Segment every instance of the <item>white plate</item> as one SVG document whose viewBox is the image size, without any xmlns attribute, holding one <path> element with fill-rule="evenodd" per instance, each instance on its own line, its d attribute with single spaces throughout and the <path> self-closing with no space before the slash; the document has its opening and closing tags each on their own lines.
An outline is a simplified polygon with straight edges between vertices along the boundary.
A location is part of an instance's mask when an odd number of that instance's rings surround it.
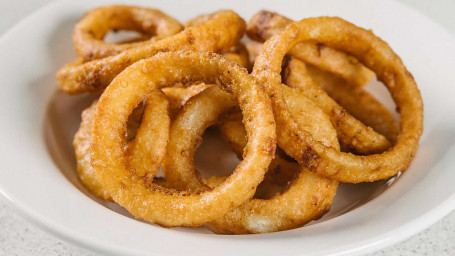
<svg viewBox="0 0 455 256">
<path fill-rule="evenodd" d="M 389 187 L 386 182 L 355 186 L 342 186 L 333 209 L 323 220 L 299 229 L 263 235 L 223 236 L 185 229 L 166 229 L 134 220 L 120 208 L 109 205 L 104 207 L 87 195 L 75 175 L 74 158 L 70 142 L 82 108 L 89 103 L 86 96 L 71 97 L 57 92 L 54 74 L 61 65 L 75 58 L 72 48 L 71 36 L 73 24 L 84 12 L 96 6 L 122 1 L 84 1 L 58 1 L 42 9 L 20 23 L 0 39 L 0 83 L 3 88 L 0 98 L 0 107 L 2 143 L 0 147 L 3 167 L 0 171 L 0 194 L 21 213 L 35 223 L 58 236 L 87 248 L 112 255 L 177 255 L 181 254 L 212 255 L 256 254 L 261 255 L 347 255 L 375 250 L 402 240 L 427 227 L 455 208 L 455 160 L 455 129 L 453 73 L 455 65 L 455 40 L 446 32 L 420 14 L 394 1 L 260 1 L 256 3 L 239 0 L 220 2 L 199 0 L 187 1 L 139 1 L 134 4 L 159 8 L 182 21 L 199 14 L 225 8 L 232 8 L 246 19 L 262 8 L 276 11 L 295 19 L 312 16 L 328 15 L 339 16 L 363 27 L 373 29 L 375 33 L 388 42 L 401 57 L 416 79 L 421 90 L 425 105 L 425 131 L 416 157 L 408 171 Z M 384 89 L 378 93 L 383 97 Z"/>
</svg>

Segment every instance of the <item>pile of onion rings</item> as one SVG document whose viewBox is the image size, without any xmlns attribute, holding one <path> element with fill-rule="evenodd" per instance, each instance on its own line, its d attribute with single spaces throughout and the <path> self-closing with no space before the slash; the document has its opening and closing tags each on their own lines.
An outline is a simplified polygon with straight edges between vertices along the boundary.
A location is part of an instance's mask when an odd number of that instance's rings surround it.
<svg viewBox="0 0 455 256">
<path fill-rule="evenodd" d="M 166 227 L 194 227 L 205 226 L 216 233 L 233 234 L 266 233 L 297 228 L 319 218 L 329 211 L 340 182 L 350 183 L 371 182 L 391 177 L 407 169 L 415 155 L 423 129 L 423 102 L 414 79 L 401 60 L 385 42 L 371 32 L 336 17 L 306 18 L 295 22 L 277 13 L 260 10 L 247 24 L 236 12 L 225 10 L 198 16 L 183 24 L 157 9 L 117 5 L 95 8 L 82 17 L 75 26 L 73 40 L 78 59 L 62 67 L 56 74 L 60 89 L 70 94 L 91 93 L 97 98 L 82 112 L 82 121 L 73 141 L 77 163 L 77 173 L 83 185 L 96 197 L 117 203 L 137 218 Z M 228 143 L 240 160 L 232 174 L 204 177 L 198 172 L 194 157 L 206 130 L 213 126 L 220 137 Z M 364 88 L 375 75 L 385 85 L 394 100 L 400 119 L 399 124 L 386 107 Z M 140 35 L 136 38 L 114 43 L 105 41 L 107 33 L 130 29 Z"/>
</svg>

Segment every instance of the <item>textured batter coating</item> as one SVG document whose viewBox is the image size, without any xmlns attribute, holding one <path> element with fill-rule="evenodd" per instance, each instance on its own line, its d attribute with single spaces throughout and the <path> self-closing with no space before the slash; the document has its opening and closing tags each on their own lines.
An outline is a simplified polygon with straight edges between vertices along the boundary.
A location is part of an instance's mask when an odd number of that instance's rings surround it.
<svg viewBox="0 0 455 256">
<path fill-rule="evenodd" d="M 149 184 L 153 179 L 162 161 L 164 153 L 168 140 L 170 123 L 169 118 L 175 117 L 187 100 L 210 86 L 211 85 L 200 84 L 188 87 L 174 87 L 162 88 L 169 103 L 169 117 L 166 117 L 168 105 L 159 92 L 153 92 L 148 99 L 155 102 L 152 106 L 150 102 L 147 108 L 148 112 L 144 114 L 144 108 L 143 103 L 133 110 L 133 113 L 129 116 L 127 124 L 127 141 L 129 142 L 126 153 L 130 155 L 129 162 L 134 161 L 136 168 L 136 173 L 140 176 Z M 73 141 L 77 162 L 77 169 L 78 175 L 83 184 L 91 193 L 100 198 L 107 201 L 113 201 L 109 194 L 101 185 L 98 181 L 90 162 L 90 134 L 95 111 L 98 100 L 95 100 L 90 107 L 83 111 L 81 125 L 76 133 Z M 154 149 L 149 152 L 145 149 L 139 146 L 142 143 L 153 143 Z M 145 122 L 142 126 L 139 133 L 138 132 L 141 122 Z M 149 109 L 154 105 L 156 109 Z M 151 134 L 144 134 L 147 132 L 151 132 Z M 131 143 L 135 143 L 133 148 Z M 132 151 L 137 149 L 137 153 Z"/>
<path fill-rule="evenodd" d="M 151 184 L 155 175 L 157 174 L 164 158 L 169 137 L 170 118 L 168 113 L 169 105 L 164 94 L 159 90 L 154 90 L 147 97 L 140 125 L 134 139 L 129 142 L 125 152 L 125 154 L 128 159 L 127 163 L 129 168 L 136 176 L 141 178 L 146 184 Z"/>
<path fill-rule="evenodd" d="M 175 85 L 171 87 L 166 87 L 161 89 L 166 96 L 168 100 L 169 104 L 169 114 L 172 120 L 174 119 L 188 100 L 211 86 L 204 83 L 198 84 L 186 87 L 182 85 L 180 86 Z"/>
<path fill-rule="evenodd" d="M 398 124 L 394 117 L 388 109 L 372 95 L 362 88 L 354 88 L 345 80 L 311 65 L 305 64 L 309 75 L 313 80 L 317 84 L 334 100 L 345 109 L 353 116 L 366 125 L 370 126 L 376 131 L 385 136 L 390 142 L 395 143 L 399 130 Z"/>
<path fill-rule="evenodd" d="M 260 54 L 257 58 L 252 73 L 263 86 L 271 98 L 278 130 L 277 134 L 278 144 L 288 154 L 312 171 L 323 176 L 345 182 L 354 183 L 368 181 L 373 181 L 390 177 L 407 168 L 411 162 L 418 146 L 423 129 L 423 102 L 415 81 L 400 59 L 387 44 L 371 32 L 356 26 L 339 18 L 330 17 L 307 18 L 301 21 L 290 24 L 281 32 L 267 41 L 264 45 Z M 302 128 L 287 107 L 281 85 L 281 75 L 282 61 L 286 53 L 297 44 L 306 41 L 318 42 L 343 51 L 356 57 L 366 66 L 375 72 L 379 80 L 385 84 L 395 102 L 401 116 L 400 125 L 400 132 L 393 147 L 382 153 L 365 156 L 357 156 L 350 153 L 344 153 L 334 148 L 326 146 L 314 139 L 311 133 Z"/>
<path fill-rule="evenodd" d="M 309 74 L 304 63 L 297 59 L 291 59 L 288 63 L 286 70 L 290 72 L 284 72 L 284 82 L 291 87 L 296 88 L 321 107 L 330 118 L 337 131 L 339 141 L 343 149 L 347 151 L 363 154 L 367 154 L 380 153 L 386 150 L 392 145 L 386 137 L 376 132 L 371 128 L 355 118 L 334 100 L 317 84 L 313 80 Z"/>
<path fill-rule="evenodd" d="M 92 153 L 92 164 L 98 179 L 117 203 L 121 205 L 137 218 L 142 219 L 165 226 L 198 226 L 221 217 L 253 196 L 257 186 L 262 180 L 275 152 L 276 143 L 275 124 L 269 99 L 259 84 L 249 75 L 245 69 L 215 53 L 200 53 L 188 51 L 178 52 L 160 53 L 150 58 L 136 62 L 118 75 L 106 89 L 99 101 L 93 122 L 91 147 Z M 199 81 L 209 84 L 217 84 L 235 97 L 244 116 L 244 120 L 249 140 L 245 150 L 244 160 L 240 162 L 233 174 L 222 184 L 211 190 L 200 193 L 170 190 L 153 184 L 149 186 L 131 172 L 126 164 L 126 156 L 123 148 L 125 144 L 125 124 L 129 114 L 152 90 L 180 82 L 184 84 L 191 84 Z"/>
<path fill-rule="evenodd" d="M 116 5 L 105 6 L 94 9 L 84 15 L 76 24 L 73 34 L 73 43 L 77 54 L 86 61 L 92 60 L 114 55 L 128 49 L 153 43 L 160 39 L 171 36 L 179 32 L 183 29 L 182 25 L 176 20 L 162 12 L 155 9 L 132 6 Z M 148 36 L 150 38 L 143 41 L 119 44 L 113 43 L 108 43 L 103 40 L 104 36 L 111 30 L 132 30 Z"/>
<path fill-rule="evenodd" d="M 254 198 L 264 199 L 268 199 L 284 191 L 300 171 L 299 165 L 288 156 L 279 148 L 277 148 L 275 157 L 269 167 L 264 179 L 257 188 Z M 231 147 L 237 155 L 239 159 L 242 159 L 244 147 L 248 141 L 242 121 L 242 114 L 237 112 L 237 113 L 230 114 L 220 122 L 217 124 L 221 135 L 230 145 Z M 208 178 L 203 178 L 204 183 L 211 188 L 216 181 L 224 181 L 220 176 L 212 176 Z"/>
<path fill-rule="evenodd" d="M 128 117 L 127 134 L 128 143 L 126 153 L 129 165 L 136 175 L 141 178 L 148 184 L 152 182 L 161 165 L 165 152 L 169 137 L 170 120 L 168 114 L 168 104 L 166 98 L 162 92 L 156 90 L 149 95 L 146 105 L 142 107 L 135 108 L 132 114 Z M 91 165 L 91 152 L 90 145 L 91 137 L 90 133 L 98 100 L 95 100 L 87 109 L 83 111 L 81 124 L 74 137 L 73 144 L 77 161 L 77 170 L 79 178 L 86 188 L 96 196 L 107 201 L 113 201 L 110 195 L 99 182 Z"/>
<path fill-rule="evenodd" d="M 170 140 L 168 144 L 165 158 L 163 162 L 163 173 L 169 186 L 181 190 L 191 190 L 196 191 L 202 189 L 208 190 L 209 187 L 201 187 L 201 177 L 197 171 L 193 163 L 193 159 L 197 148 L 202 142 L 202 135 L 206 128 L 217 123 L 224 113 L 237 106 L 235 99 L 230 94 L 223 91 L 218 86 L 214 86 L 197 95 L 187 102 L 181 112 L 173 122 L 170 131 Z M 197 111 L 189 111 L 189 109 L 197 109 Z M 197 126 L 193 123 L 197 121 Z M 184 115 L 189 112 L 192 113 Z"/>
<path fill-rule="evenodd" d="M 248 141 L 242 121 L 243 118 L 241 113 L 237 112 L 231 114 L 227 114 L 221 121 L 216 124 L 220 132 L 221 137 L 230 144 L 231 149 L 236 153 L 239 159 L 243 158 L 243 151 L 244 147 Z M 290 179 L 294 177 L 295 171 L 288 171 L 284 169 L 279 172 L 283 172 L 281 174 L 273 177 L 273 178 L 278 185 L 285 185 Z M 289 168 L 292 169 L 297 170 L 299 169 L 296 161 L 292 161 L 289 156 L 285 155 L 285 152 L 278 148 L 277 147 L 275 159 L 280 157 L 290 161 L 288 162 L 295 164 L 298 168 Z M 269 173 L 270 173 L 270 169 L 273 164 L 273 160 L 266 175 L 266 180 Z"/>
<path fill-rule="evenodd" d="M 239 42 L 237 45 L 233 46 L 227 51 L 223 53 L 222 54 L 222 55 L 231 60 L 232 60 L 241 66 L 246 68 L 249 70 L 251 70 L 253 63 L 254 62 L 250 62 L 248 52 L 244 44 Z"/>
<path fill-rule="evenodd" d="M 192 162 L 195 153 L 202 140 L 201 135 L 207 127 L 218 123 L 221 119 L 220 126 L 220 130 L 229 129 L 232 131 L 221 133 L 227 136 L 227 140 L 239 155 L 239 159 L 243 154 L 243 150 L 248 140 L 242 122 L 242 117 L 241 113 L 230 114 L 228 118 L 224 118 L 224 113 L 236 110 L 237 104 L 233 98 L 227 93 L 218 88 L 210 88 L 201 93 L 194 96 L 188 101 L 173 122 L 170 137 L 173 138 L 168 145 L 167 152 L 163 165 L 163 172 L 166 179 L 166 186 L 172 188 L 197 191 L 201 189 L 197 180 L 203 180 L 209 182 L 208 187 L 213 187 L 222 182 L 225 178 L 215 176 L 205 179 L 200 176 Z M 265 178 L 269 182 L 261 182 L 262 188 L 258 188 L 260 195 L 257 190 L 255 196 L 265 197 L 274 191 L 269 191 L 271 186 L 283 187 L 290 179 L 294 177 L 295 171 L 299 167 L 282 170 L 272 162 Z M 183 171 L 177 172 L 174 170 L 181 170 L 184 169 L 187 174 L 185 176 Z M 279 175 L 270 175 L 272 172 L 279 172 Z M 197 121 L 197 129 L 195 124 L 191 123 Z M 241 134 L 236 134 L 237 130 Z"/>
<path fill-rule="evenodd" d="M 116 55 L 94 60 L 81 64 L 70 63 L 59 70 L 57 74 L 57 79 L 62 90 L 68 93 L 75 94 L 85 92 L 97 92 L 101 91 L 121 72 L 127 67 L 139 60 L 153 56 L 159 52 L 163 52 L 180 50 L 207 51 L 222 52 L 228 50 L 231 46 L 236 45 L 239 40 L 244 34 L 246 25 L 243 19 L 238 16 L 235 12 L 227 10 L 228 11 L 220 11 L 212 15 L 210 20 L 198 26 L 186 28 L 185 30 L 173 36 L 168 37 L 153 43 L 125 50 Z"/>
<path fill-rule="evenodd" d="M 90 163 L 91 156 L 90 149 L 90 133 L 92 125 L 93 117 L 96 107 L 98 100 L 95 100 L 91 105 L 91 106 L 84 110 L 81 115 L 82 119 L 80 126 L 74 137 L 73 141 L 73 145 L 75 150 L 75 154 L 77 162 L 77 171 L 79 178 L 84 186 L 88 189 L 91 193 L 100 198 L 109 201 L 113 201 L 109 194 L 102 186 L 98 181 L 95 174 L 93 169 Z"/>
<path fill-rule="evenodd" d="M 168 99 L 170 106 L 169 110 L 171 119 L 173 119 L 179 113 L 181 109 L 188 100 L 192 97 L 198 94 L 212 85 L 208 85 L 203 83 L 192 85 L 193 86 L 186 87 L 182 85 L 178 86 L 175 85 L 171 87 L 162 88 L 162 90 L 166 95 Z M 249 62 L 248 56 L 248 52 L 243 44 L 240 43 L 238 44 L 222 54 L 225 57 L 235 62 L 241 66 L 248 68 L 252 63 Z"/>
<path fill-rule="evenodd" d="M 286 190 L 268 199 L 252 199 L 227 214 L 220 219 L 207 225 L 212 231 L 219 233 L 233 233 L 238 234 L 275 232 L 300 227 L 307 223 L 324 215 L 330 208 L 338 186 L 338 182 L 324 178 L 311 172 L 304 167 L 300 167 L 300 171 L 292 182 L 288 184 Z M 325 145 L 339 149 L 336 132 L 329 119 L 317 105 L 301 94 L 290 88 L 283 86 L 286 100 L 290 110 L 298 119 L 303 128 L 311 132 L 315 139 Z M 281 175 L 265 175 L 270 179 L 281 177 L 284 182 L 288 180 L 284 174 L 290 175 L 293 171 L 287 173 L 282 169 L 287 168 L 295 170 L 294 163 L 277 154 L 269 168 L 269 172 L 279 170 Z M 232 129 L 226 132 L 239 132 Z M 236 146 L 238 147 L 245 146 L 245 144 Z M 244 129 L 239 130 L 244 134 Z"/>
<path fill-rule="evenodd" d="M 251 199 L 219 219 L 209 223 L 208 227 L 216 232 L 241 233 L 261 233 L 279 231 L 299 227 L 312 220 L 321 216 L 328 211 L 336 191 L 338 182 L 324 178 L 312 173 L 303 167 L 297 177 L 284 192 L 266 200 L 262 199 Z M 165 177 L 172 187 L 194 190 L 200 189 L 205 190 L 209 189 L 209 185 L 204 184 L 197 171 L 193 161 L 194 154 L 206 128 L 217 122 L 219 116 L 227 110 L 226 106 L 233 107 L 236 103 L 225 93 L 221 93 L 217 87 L 213 87 L 191 99 L 171 126 L 170 139 L 163 167 Z M 287 87 L 286 92 L 286 98 L 292 112 L 299 117 L 299 121 L 303 127 L 312 132 L 313 136 L 324 144 L 339 149 L 336 133 L 328 118 L 318 106 L 299 92 Z M 248 137 L 244 128 L 238 130 L 228 129 L 220 129 L 228 133 L 227 138 L 237 137 L 229 142 L 236 144 L 234 148 L 242 152 L 247 142 L 243 139 Z M 277 155 L 271 165 L 272 168 L 288 167 L 291 163 Z M 245 144 L 237 144 L 241 141 Z"/>
<path fill-rule="evenodd" d="M 289 54 L 298 58 L 305 62 L 316 66 L 321 69 L 326 70 L 339 76 L 350 82 L 353 86 L 360 87 L 367 84 L 372 78 L 374 73 L 363 65 L 355 58 L 349 55 L 331 48 L 320 42 L 301 42 L 289 50 Z M 277 13 L 263 10 L 254 15 L 248 23 L 247 32 L 248 36 L 253 39 L 262 42 L 270 38 L 282 30 L 293 21 Z"/>
</svg>

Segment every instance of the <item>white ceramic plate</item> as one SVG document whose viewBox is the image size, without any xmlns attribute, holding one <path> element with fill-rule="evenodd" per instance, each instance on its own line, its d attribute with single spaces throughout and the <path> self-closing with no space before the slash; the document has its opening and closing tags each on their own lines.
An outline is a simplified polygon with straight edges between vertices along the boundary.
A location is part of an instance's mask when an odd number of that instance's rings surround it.
<svg viewBox="0 0 455 256">
<path fill-rule="evenodd" d="M 425 104 L 425 131 L 416 157 L 408 171 L 398 179 L 368 184 L 342 186 L 331 211 L 321 220 L 299 229 L 263 235 L 231 236 L 213 235 L 202 230 L 168 229 L 134 220 L 121 208 L 111 204 L 104 204 L 88 195 L 77 179 L 71 139 L 78 125 L 81 110 L 90 103 L 88 96 L 69 96 L 57 91 L 54 74 L 61 65 L 75 58 L 72 48 L 71 36 L 73 24 L 84 12 L 96 6 L 122 1 L 84 1 L 58 1 L 40 10 L 13 28 L 0 39 L 0 83 L 3 88 L 0 97 L 0 131 L 3 139 L 0 148 L 3 167 L 0 171 L 0 193 L 6 201 L 33 222 L 60 237 L 90 249 L 112 255 L 214 255 L 254 254 L 259 255 L 348 255 L 375 250 L 402 240 L 427 227 L 455 208 L 455 160 L 455 116 L 452 112 L 455 108 L 454 93 L 455 39 L 421 14 L 393 1 L 260 1 L 256 2 L 237 0 L 221 2 L 198 0 L 181 2 L 160 0 L 134 2 L 138 5 L 156 7 L 183 21 L 196 15 L 224 8 L 232 8 L 246 19 L 262 8 L 276 11 L 295 19 L 312 16 L 328 15 L 339 16 L 373 31 L 388 42 L 401 57 L 418 82 Z M 391 108 L 387 94 L 375 83 L 369 87 Z M 222 164 L 228 168 L 235 164 L 231 157 Z M 201 165 L 214 158 L 195 158 Z M 205 143 L 201 150 L 212 147 L 210 143 Z"/>
</svg>

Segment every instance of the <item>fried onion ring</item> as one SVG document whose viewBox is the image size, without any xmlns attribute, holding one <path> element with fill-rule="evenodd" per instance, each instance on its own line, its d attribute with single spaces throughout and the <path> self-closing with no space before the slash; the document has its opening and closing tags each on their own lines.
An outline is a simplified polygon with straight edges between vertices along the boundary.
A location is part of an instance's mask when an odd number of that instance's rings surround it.
<svg viewBox="0 0 455 256">
<path fill-rule="evenodd" d="M 117 75 L 127 67 L 139 60 L 147 58 L 161 52 L 180 50 L 209 51 L 226 51 L 232 46 L 236 44 L 243 35 L 246 26 L 244 20 L 238 16 L 235 12 L 227 10 L 225 11 L 220 11 L 210 15 L 211 19 L 201 25 L 187 28 L 183 31 L 173 36 L 168 37 L 153 43 L 125 50 L 116 55 L 94 60 L 81 64 L 70 63 L 59 70 L 57 74 L 57 78 L 60 88 L 67 93 L 76 94 L 86 92 L 98 92 L 103 90 L 113 79 Z"/>
<path fill-rule="evenodd" d="M 129 166 L 133 168 L 136 175 L 141 178 L 148 184 L 152 182 L 161 165 L 165 152 L 169 137 L 170 120 L 168 114 L 168 103 L 163 93 L 157 90 L 150 94 L 144 107 L 135 109 L 128 120 L 128 136 L 133 138 L 129 140 L 126 151 Z M 79 129 L 74 136 L 73 144 L 75 151 L 77 162 L 77 170 L 79 178 L 86 188 L 96 196 L 107 201 L 113 201 L 110 195 L 99 182 L 90 163 L 91 157 L 91 152 L 90 145 L 91 137 L 90 133 L 98 100 L 95 100 L 82 114 L 82 121 Z"/>
<path fill-rule="evenodd" d="M 374 73 L 363 65 L 356 59 L 349 55 L 331 48 L 320 42 L 302 42 L 295 45 L 289 52 L 289 54 L 298 58 L 317 67 L 335 74 L 345 79 L 355 86 L 360 87 L 367 84 L 371 79 L 373 77 Z M 263 10 L 253 16 L 248 23 L 247 29 L 247 33 L 249 37 L 256 41 L 263 42 L 279 32 L 293 21 L 277 13 Z"/>
<path fill-rule="evenodd" d="M 221 218 L 208 224 L 209 228 L 218 233 L 261 233 L 277 231 L 299 227 L 312 220 L 321 216 L 328 211 L 336 191 L 338 182 L 323 178 L 302 167 L 297 177 L 284 192 L 266 200 L 260 199 L 251 199 Z M 192 190 L 208 190 L 211 184 L 204 184 L 193 162 L 194 154 L 202 138 L 202 135 L 207 127 L 217 122 L 217 118 L 226 111 L 226 105 L 235 106 L 235 102 L 225 93 L 221 93 L 217 87 L 212 87 L 191 99 L 171 126 L 170 138 L 165 159 L 163 163 L 163 169 L 167 182 L 173 187 Z M 316 104 L 293 89 L 287 87 L 286 97 L 293 112 L 299 116 L 299 120 L 305 128 L 311 131 L 314 136 L 326 145 L 338 148 L 336 133 L 328 118 Z M 238 123 L 230 125 L 236 125 L 238 129 L 221 129 L 234 145 L 235 150 L 242 152 L 246 144 L 247 134 L 238 118 Z M 291 163 L 277 155 L 269 168 L 280 170 L 296 163 Z M 220 178 L 203 180 L 212 183 L 219 182 Z"/>
<path fill-rule="evenodd" d="M 94 9 L 84 15 L 82 19 L 76 24 L 73 34 L 73 41 L 76 52 L 86 61 L 97 59 L 117 54 L 127 49 L 142 46 L 153 43 L 160 39 L 174 35 L 182 30 L 182 25 L 176 20 L 162 12 L 155 9 L 132 6 L 114 5 L 112 6 L 105 6 Z M 103 41 L 104 36 L 111 30 L 120 30 L 120 29 L 137 31 L 152 37 L 147 40 L 137 42 L 117 44 Z"/>
<path fill-rule="evenodd" d="M 264 45 L 260 54 L 256 59 L 252 74 L 264 85 L 265 89 L 271 98 L 278 130 L 277 134 L 278 144 L 288 154 L 312 171 L 323 176 L 345 182 L 354 183 L 368 181 L 373 181 L 390 177 L 407 168 L 410 164 L 415 154 L 423 128 L 423 102 L 415 81 L 400 59 L 387 44 L 371 32 L 356 26 L 339 18 L 331 17 L 307 18 L 291 24 L 281 32 L 267 41 Z M 286 53 L 299 43 L 307 41 L 317 42 L 348 53 L 360 60 L 363 64 L 375 72 L 379 80 L 385 84 L 396 104 L 401 117 L 400 122 L 400 132 L 394 146 L 383 153 L 364 156 L 358 156 L 348 153 L 341 152 L 334 148 L 326 146 L 314 139 L 310 132 L 304 130 L 287 108 L 281 85 L 281 75 L 282 61 Z"/>
<path fill-rule="evenodd" d="M 150 58 L 136 62 L 118 75 L 106 89 L 99 101 L 95 115 L 91 134 L 92 164 L 98 179 L 117 203 L 124 207 L 137 218 L 142 219 L 165 226 L 198 226 L 221 217 L 253 196 L 257 186 L 262 180 L 275 152 L 276 143 L 275 136 L 275 124 L 269 99 L 259 84 L 242 68 L 233 62 L 213 53 L 177 52 L 160 53 Z M 187 84 L 201 81 L 210 84 L 217 84 L 236 98 L 244 116 L 244 120 L 249 140 L 245 150 L 245 156 L 232 175 L 223 183 L 212 190 L 198 193 L 181 192 L 164 188 L 154 184 L 148 186 L 130 171 L 127 165 L 123 148 L 125 144 L 125 125 L 128 116 L 139 103 L 154 89 L 180 82 Z"/>
<path fill-rule="evenodd" d="M 321 107 L 330 118 L 331 121 L 337 130 L 339 142 L 344 150 L 363 154 L 381 153 L 392 145 L 386 137 L 374 131 L 371 127 L 367 126 L 355 118 L 336 102 L 317 84 L 313 80 L 309 74 L 304 63 L 297 59 L 290 59 L 287 70 L 292 72 L 285 72 L 284 77 L 285 83 L 291 87 L 296 88 Z"/>
</svg>

